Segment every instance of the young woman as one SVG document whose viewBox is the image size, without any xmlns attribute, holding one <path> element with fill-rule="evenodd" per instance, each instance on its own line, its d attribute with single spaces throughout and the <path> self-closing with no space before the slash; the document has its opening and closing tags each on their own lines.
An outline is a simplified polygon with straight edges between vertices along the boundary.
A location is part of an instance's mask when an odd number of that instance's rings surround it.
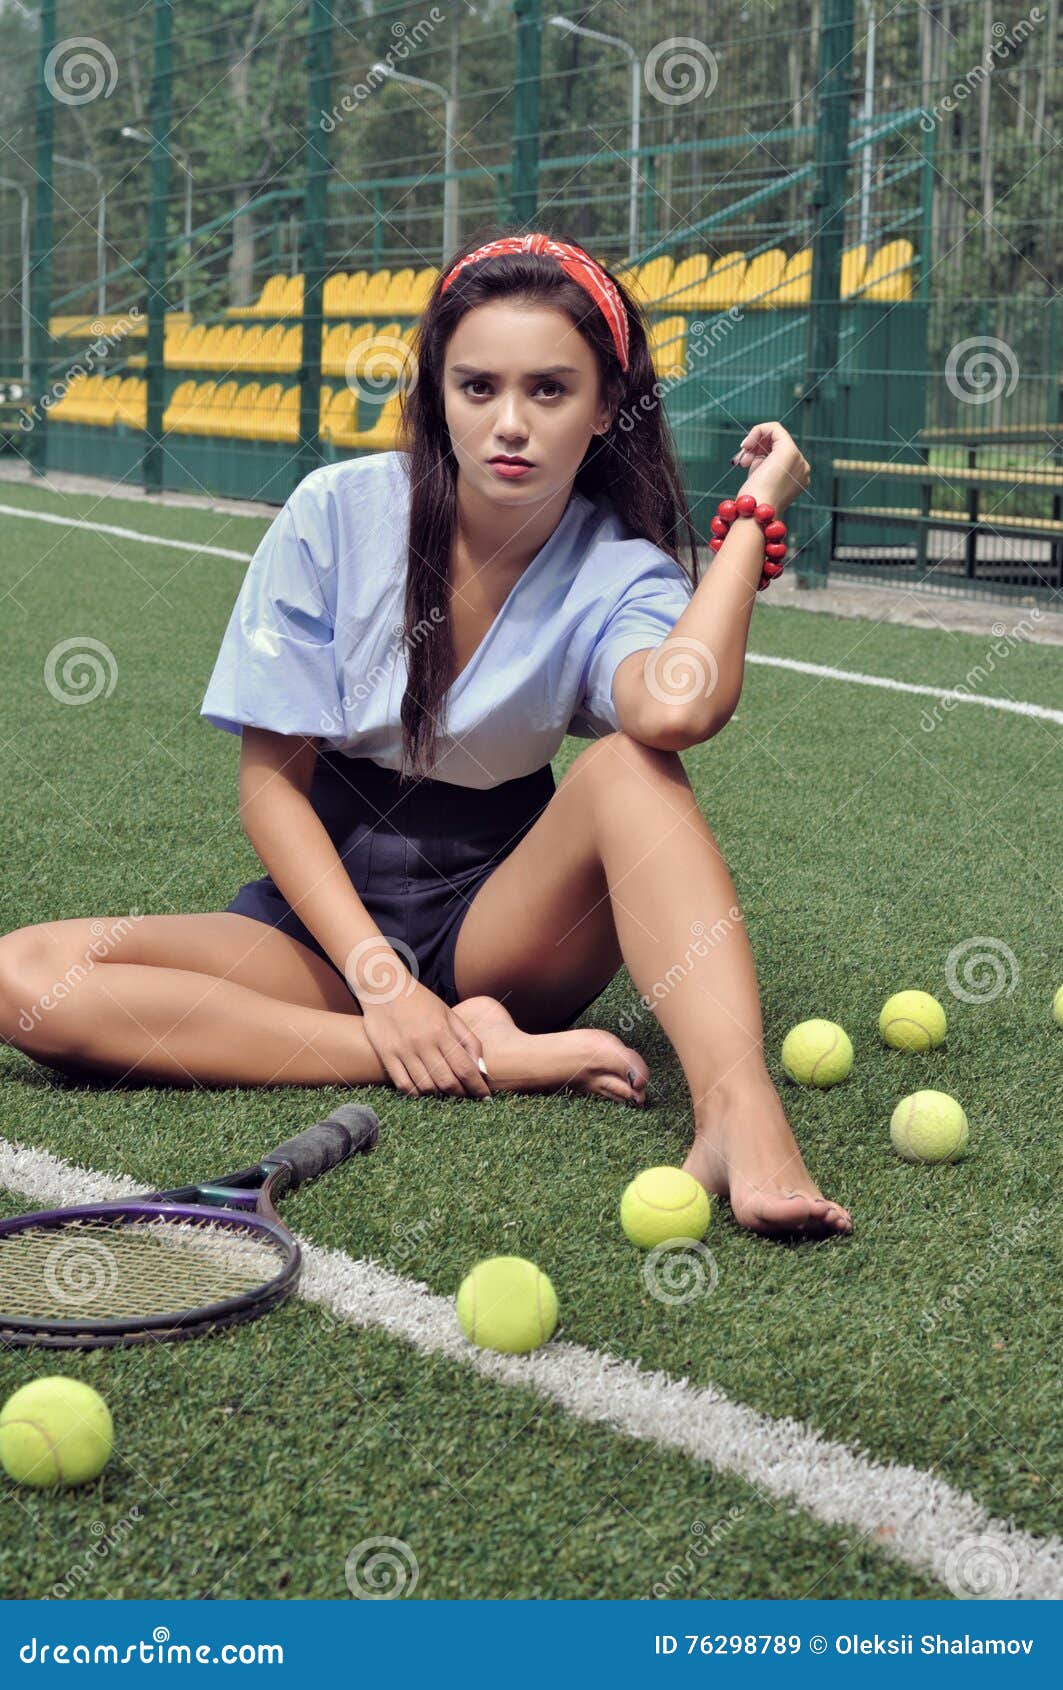
<svg viewBox="0 0 1063 1690">
<path fill-rule="evenodd" d="M 611 275 L 574 244 L 533 233 L 466 246 L 440 276 L 423 316 L 403 403 L 404 449 L 318 468 L 298 486 L 256 551 L 234 607 L 200 713 L 240 737 L 240 819 L 268 874 L 242 887 L 224 912 L 127 918 L 102 942 L 107 922 L 59 921 L 21 930 L 0 941 L 3 1035 L 30 1055 L 70 1072 L 219 1086 L 391 1083 L 407 1096 L 571 1089 L 643 1105 L 649 1075 L 641 1054 L 608 1031 L 570 1026 L 626 964 L 643 1014 L 654 1015 L 676 1051 L 692 1096 L 693 1141 L 684 1166 L 729 1203 L 738 1222 L 762 1232 L 848 1233 L 848 1211 L 822 1196 L 805 1168 L 765 1063 L 756 975 L 734 885 L 677 755 L 721 730 L 739 701 L 749 618 L 766 556 L 759 522 L 735 519 L 703 580 L 639 307 Z M 733 460 L 750 471 L 744 490 L 781 513 L 807 485 L 808 465 L 785 429 L 775 422 L 753 428 Z M 592 740 L 555 788 L 550 762 L 568 731 Z M 18 1012 L 71 969 L 77 983 L 41 1017 Z M 691 548 L 691 573 L 679 563 L 679 530 Z"/>
</svg>

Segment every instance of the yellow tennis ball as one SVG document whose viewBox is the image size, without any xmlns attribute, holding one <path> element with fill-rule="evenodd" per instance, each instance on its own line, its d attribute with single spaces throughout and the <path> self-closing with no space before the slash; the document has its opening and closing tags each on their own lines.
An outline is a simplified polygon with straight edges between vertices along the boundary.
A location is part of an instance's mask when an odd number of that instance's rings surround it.
<svg viewBox="0 0 1063 1690">
<path fill-rule="evenodd" d="M 879 1018 L 879 1031 L 885 1042 L 893 1048 L 919 1052 L 938 1047 L 945 1039 L 947 1027 L 945 1012 L 939 1001 L 929 994 L 918 990 L 907 990 L 891 995 L 882 1007 Z"/>
<path fill-rule="evenodd" d="M 649 1249 L 672 1238 L 700 1239 L 708 1228 L 711 1212 L 710 1199 L 703 1186 L 691 1174 L 672 1166 L 661 1166 L 642 1171 L 625 1189 L 620 1206 L 620 1220 L 625 1233 L 632 1244 Z"/>
<path fill-rule="evenodd" d="M 845 1079 L 851 1071 L 853 1063 L 853 1049 L 849 1037 L 840 1025 L 824 1019 L 814 1018 L 796 1025 L 786 1036 L 782 1048 L 782 1064 L 788 1075 L 799 1084 L 827 1087 Z"/>
<path fill-rule="evenodd" d="M 17 1482 L 38 1487 L 78 1484 L 95 1479 L 105 1466 L 113 1445 L 113 1424 L 106 1402 L 92 1387 L 76 1379 L 58 1375 L 41 1377 L 13 1392 L 0 1411 L 0 1460 L 7 1474 Z"/>
<path fill-rule="evenodd" d="M 893 1112 L 890 1124 L 891 1141 L 897 1153 L 907 1160 L 915 1162 L 939 1162 L 956 1160 L 966 1149 L 969 1131 L 968 1120 L 960 1104 L 948 1094 L 933 1090 L 921 1090 L 907 1096 L 900 1101 Z"/>
<path fill-rule="evenodd" d="M 1061 985 L 1055 993 L 1053 1001 L 1053 1013 L 1056 1023 L 1063 1029 L 1063 985 Z"/>
<path fill-rule="evenodd" d="M 558 1309 L 556 1294 L 549 1278 L 532 1261 L 516 1256 L 499 1256 L 481 1261 L 468 1273 L 458 1290 L 456 1301 L 457 1318 L 464 1335 L 478 1346 L 506 1353 L 524 1353 L 539 1347 L 551 1337 L 557 1323 Z"/>
</svg>

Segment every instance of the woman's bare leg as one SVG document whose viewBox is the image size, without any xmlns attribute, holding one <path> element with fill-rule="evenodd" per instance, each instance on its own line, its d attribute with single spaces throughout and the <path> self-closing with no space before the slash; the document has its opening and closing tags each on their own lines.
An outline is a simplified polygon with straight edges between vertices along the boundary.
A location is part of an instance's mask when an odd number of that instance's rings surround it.
<svg viewBox="0 0 1063 1690">
<path fill-rule="evenodd" d="M 37 1060 L 71 1074 L 107 1077 L 114 1083 L 161 1083 L 179 1087 L 391 1084 L 366 1035 L 358 1004 L 334 970 L 297 941 L 261 922 L 227 912 L 57 921 L 18 930 L 0 939 L 0 1038 Z M 587 1032 L 559 1053 L 551 1039 L 525 1039 L 520 1051 L 497 1033 L 514 1025 L 501 1005 L 481 997 L 455 1007 L 481 1039 L 493 1089 L 540 1091 L 566 1086 L 597 1095 L 627 1097 L 631 1089 L 620 1076 L 621 1058 L 603 1061 L 596 1040 L 620 1047 L 610 1034 Z"/>
<path fill-rule="evenodd" d="M 502 998 L 522 1027 L 549 1027 L 602 983 L 602 971 L 623 958 L 639 995 L 634 1018 L 655 1016 L 677 1052 L 693 1101 L 694 1138 L 684 1166 L 709 1189 L 727 1197 L 737 1221 L 760 1232 L 849 1232 L 852 1219 L 842 1206 L 823 1197 L 804 1164 L 765 1062 L 760 1004 L 754 962 L 732 878 L 692 792 L 681 759 L 617 733 L 597 741 L 576 759 L 537 822 L 476 893 L 461 929 L 455 959 L 459 991 Z"/>
</svg>

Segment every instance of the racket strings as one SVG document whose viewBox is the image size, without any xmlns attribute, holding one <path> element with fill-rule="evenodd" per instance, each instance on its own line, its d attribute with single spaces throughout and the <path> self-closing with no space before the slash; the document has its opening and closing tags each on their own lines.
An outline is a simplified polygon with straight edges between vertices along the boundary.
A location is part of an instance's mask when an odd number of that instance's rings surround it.
<svg viewBox="0 0 1063 1690">
<path fill-rule="evenodd" d="M 115 1322 L 194 1310 L 222 1300 L 252 1294 L 274 1279 L 287 1261 L 284 1247 L 247 1227 L 157 1216 L 149 1218 L 79 1218 L 55 1227 L 33 1226 L 0 1238 L 0 1318 Z"/>
</svg>

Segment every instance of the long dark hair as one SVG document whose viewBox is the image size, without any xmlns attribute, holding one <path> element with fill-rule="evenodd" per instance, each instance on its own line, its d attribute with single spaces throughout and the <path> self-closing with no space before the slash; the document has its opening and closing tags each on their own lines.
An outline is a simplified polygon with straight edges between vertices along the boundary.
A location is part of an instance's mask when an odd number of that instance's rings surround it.
<svg viewBox="0 0 1063 1690">
<path fill-rule="evenodd" d="M 629 366 L 622 371 L 606 319 L 585 290 L 569 278 L 552 257 L 531 252 L 503 255 L 466 267 L 442 295 L 439 284 L 452 265 L 484 242 L 524 231 L 495 226 L 458 249 L 442 270 L 423 313 L 413 345 L 416 379 L 401 390 L 400 439 L 411 481 L 409 535 L 403 636 L 408 678 L 401 709 L 403 779 L 425 778 L 434 766 L 434 738 L 442 726 L 454 661 L 449 604 L 450 558 L 456 518 L 457 462 L 453 454 L 444 413 L 444 365 L 446 346 L 464 314 L 484 302 L 517 296 L 524 302 L 542 302 L 566 312 L 595 354 L 602 396 L 614 419 L 607 433 L 593 438 L 575 476 L 575 488 L 594 502 L 606 496 L 633 536 L 650 540 L 678 562 L 680 530 L 691 548 L 691 580 L 698 580 L 697 537 L 684 494 L 661 398 L 653 392 L 656 376 L 648 346 L 646 321 L 633 297 L 614 277 L 629 324 Z M 553 230 L 541 230 L 557 241 L 568 238 Z"/>
</svg>

